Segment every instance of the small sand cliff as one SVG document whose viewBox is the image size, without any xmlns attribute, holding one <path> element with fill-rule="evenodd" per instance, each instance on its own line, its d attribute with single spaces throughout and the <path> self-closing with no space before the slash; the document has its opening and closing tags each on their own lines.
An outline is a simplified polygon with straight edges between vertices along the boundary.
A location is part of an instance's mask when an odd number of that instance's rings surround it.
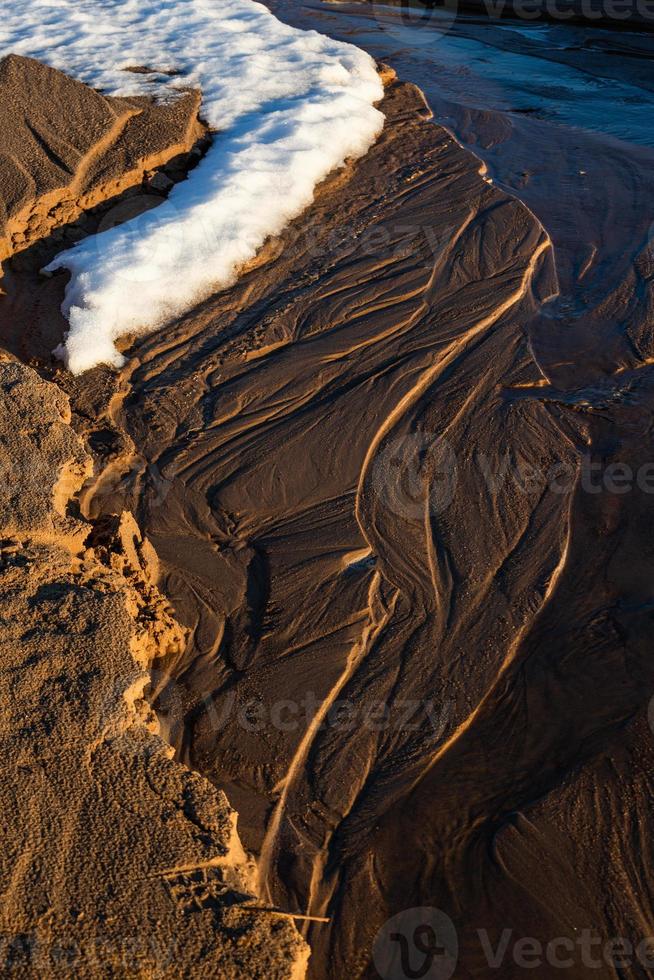
<svg viewBox="0 0 654 980">
<path fill-rule="evenodd" d="M 0 152 L 0 261 L 25 249 L 55 232 L 58 242 L 74 242 L 85 229 L 68 227 L 88 210 L 142 184 L 160 167 L 181 162 L 181 158 L 199 146 L 206 134 L 206 127 L 199 121 L 200 93 L 191 90 L 170 103 L 156 105 L 143 97 L 121 98 L 107 97 L 78 81 L 31 58 L 9 55 L 0 62 L 0 129 L 4 135 Z M 171 184 L 162 176 L 155 188 Z"/>
<path fill-rule="evenodd" d="M 157 588 L 157 558 L 128 512 L 92 526 L 76 514 L 76 494 L 91 470 L 91 460 L 71 426 L 67 396 L 28 367 L 6 359 L 0 362 L 0 658 L 1 848 L 0 973 L 26 977 L 141 977 L 302 978 L 309 952 L 288 917 L 256 910 L 254 873 L 236 832 L 236 815 L 223 795 L 203 778 L 174 761 L 170 747 L 156 734 L 156 719 L 144 698 L 153 661 L 182 647 L 186 637 Z"/>
</svg>

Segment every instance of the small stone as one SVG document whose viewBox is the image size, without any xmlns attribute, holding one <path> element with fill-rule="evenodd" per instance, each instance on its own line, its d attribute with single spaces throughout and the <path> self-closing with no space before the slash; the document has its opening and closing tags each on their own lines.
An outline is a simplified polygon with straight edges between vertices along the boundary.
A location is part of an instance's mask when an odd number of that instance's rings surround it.
<svg viewBox="0 0 654 980">
<path fill-rule="evenodd" d="M 157 173 L 149 180 L 149 187 L 162 193 L 167 193 L 173 185 L 174 182 L 167 176 L 163 173 Z"/>
</svg>

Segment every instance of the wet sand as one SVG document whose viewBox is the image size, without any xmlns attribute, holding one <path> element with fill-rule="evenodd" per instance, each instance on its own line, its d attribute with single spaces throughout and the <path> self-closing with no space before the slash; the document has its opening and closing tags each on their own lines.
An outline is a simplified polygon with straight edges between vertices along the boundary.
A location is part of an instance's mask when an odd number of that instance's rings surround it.
<svg viewBox="0 0 654 980">
<path fill-rule="evenodd" d="M 489 176 L 530 208 L 549 233 L 554 246 L 559 297 L 542 311 L 542 322 L 529 324 L 532 347 L 546 374 L 565 386 L 578 384 L 580 370 L 588 380 L 629 362 L 631 347 L 650 316 L 640 257 L 653 236 L 654 161 L 652 41 L 646 34 L 620 33 L 562 24 L 545 25 L 516 20 L 500 24 L 469 16 L 436 16 L 418 28 L 406 28 L 390 7 L 382 17 L 379 5 L 309 2 L 300 6 L 277 0 L 269 5 L 279 15 L 295 23 L 312 23 L 319 29 L 361 45 L 378 58 L 389 62 L 401 76 L 421 86 L 437 119 L 486 164 Z M 561 346 L 566 347 L 566 362 L 561 364 Z"/>
<path fill-rule="evenodd" d="M 158 709 L 181 756 L 223 788 L 238 811 L 243 843 L 255 852 L 272 898 L 280 907 L 332 918 L 310 929 L 313 975 L 343 976 L 366 965 L 373 935 L 390 912 L 405 906 L 414 884 L 405 872 L 406 846 L 378 844 L 380 820 L 406 796 L 490 688 L 521 626 L 543 603 L 567 540 L 567 497 L 539 492 L 534 500 L 509 484 L 496 498 L 485 494 L 473 461 L 484 452 L 494 467 L 500 444 L 549 466 L 576 456 L 555 409 L 539 400 L 511 399 L 506 389 L 539 382 L 523 325 L 555 287 L 549 239 L 526 209 L 479 177 L 479 163 L 430 120 L 418 91 L 400 84 L 386 95 L 386 132 L 364 161 L 323 188 L 314 207 L 282 237 L 269 261 L 170 330 L 138 345 L 122 385 L 91 444 L 108 444 L 107 466 L 84 502 L 90 515 L 131 505 L 164 564 L 164 586 L 193 639 L 183 659 L 169 666 L 175 682 L 162 690 Z M 450 453 L 457 456 L 458 486 L 440 514 L 439 466 L 447 471 Z M 71 384 L 77 410 L 96 419 L 87 380 Z M 328 712 L 337 701 L 352 705 L 361 721 L 346 729 Z M 370 863 L 380 863 L 399 894 L 381 888 Z M 372 725 L 365 719 L 387 703 L 390 717 Z M 416 821 L 409 837 L 415 848 L 423 826 Z M 433 449 L 444 438 L 448 448 L 443 461 Z"/>
<path fill-rule="evenodd" d="M 167 330 L 128 348 L 129 363 L 118 376 L 99 369 L 76 380 L 41 361 L 71 396 L 76 427 L 94 450 L 96 467 L 81 504 L 90 519 L 130 508 L 160 555 L 163 588 L 192 639 L 182 656 L 169 657 L 153 677 L 160 724 L 181 758 L 224 790 L 238 812 L 241 840 L 255 854 L 270 898 L 281 908 L 330 918 L 309 928 L 312 977 L 373 976 L 372 942 L 388 917 L 412 906 L 436 906 L 453 919 L 460 943 L 456 976 L 496 976 L 476 930 L 487 929 L 494 948 L 506 928 L 517 938 L 576 941 L 585 929 L 606 940 L 622 937 L 636 944 L 653 929 L 649 872 L 653 754 L 647 711 L 654 684 L 649 646 L 652 548 L 650 486 L 594 491 L 612 463 L 626 464 L 635 475 L 651 459 L 653 261 L 644 206 L 651 150 L 579 134 L 579 145 L 558 140 L 547 121 L 521 117 L 507 138 L 506 112 L 469 107 L 468 140 L 478 140 L 508 188 L 513 176 L 527 207 L 488 180 L 478 160 L 433 120 L 419 91 L 402 81 L 387 89 L 385 132 L 367 157 L 322 185 L 312 208 L 273 243 L 234 288 L 211 299 Z M 40 285 L 32 278 L 32 302 L 46 311 L 52 335 L 65 327 L 54 312 L 63 277 Z M 589 193 L 578 194 L 579 156 L 600 143 L 605 155 L 598 157 Z M 609 961 L 588 967 L 576 945 L 569 976 L 621 976 Z M 525 973 L 509 951 L 498 970 L 504 978 Z M 538 976 L 560 976 L 561 968 L 545 963 Z M 628 976 L 647 976 L 645 967 L 633 962 Z M 517 146 L 513 172 L 500 167 Z M 569 163 L 569 181 L 553 182 Z"/>
</svg>

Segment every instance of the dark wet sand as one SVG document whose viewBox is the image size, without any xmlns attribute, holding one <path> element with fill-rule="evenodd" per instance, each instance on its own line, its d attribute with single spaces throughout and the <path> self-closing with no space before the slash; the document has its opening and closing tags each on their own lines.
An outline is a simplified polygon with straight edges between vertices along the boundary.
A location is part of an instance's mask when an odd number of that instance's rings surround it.
<svg viewBox="0 0 654 980">
<path fill-rule="evenodd" d="M 230 291 L 219 294 L 166 331 L 135 344 L 127 367 L 117 378 L 98 370 L 76 380 L 58 373 L 97 458 L 97 473 L 83 503 L 90 516 L 132 508 L 163 562 L 165 590 L 193 636 L 188 651 L 154 678 L 162 724 L 181 756 L 226 791 L 273 900 L 282 908 L 331 917 L 309 929 L 312 977 L 375 976 L 370 948 L 386 918 L 408 906 L 435 905 L 453 918 L 460 941 L 458 976 L 523 976 L 509 951 L 499 971 L 489 968 L 477 930 L 488 929 L 493 947 L 505 928 L 518 938 L 577 940 L 586 928 L 604 940 L 623 937 L 636 944 L 653 930 L 649 875 L 653 747 L 646 711 L 654 686 L 649 639 L 652 608 L 652 495 L 636 486 L 628 492 L 589 491 L 581 479 L 583 460 L 598 464 L 595 481 L 616 461 L 636 469 L 651 460 L 653 256 L 637 201 L 610 184 L 587 225 L 599 243 L 587 300 L 572 231 L 555 222 L 555 246 L 530 210 L 479 176 L 479 161 L 430 120 L 417 89 L 400 83 L 386 94 L 387 129 L 366 158 L 322 186 L 315 203 Z M 625 976 L 608 963 L 586 967 L 576 946 L 567 976 Z M 531 205 L 546 200 L 546 167 Z M 49 311 L 63 282 L 46 284 Z M 544 963 L 537 976 L 561 976 L 561 968 Z M 626 249 L 617 266 L 611 236 Z M 328 711 L 342 701 L 351 721 Z M 628 976 L 649 975 L 635 962 Z M 486 114 L 488 143 L 496 119 Z"/>
<path fill-rule="evenodd" d="M 592 673 L 585 659 L 584 616 L 566 606 L 556 643 L 538 654 L 535 638 L 568 573 L 573 495 L 539 487 L 525 494 L 511 476 L 494 495 L 486 491 L 480 459 L 496 470 L 507 453 L 546 472 L 563 462 L 574 472 L 591 431 L 590 413 L 576 414 L 530 386 L 542 382 L 525 327 L 555 285 L 549 240 L 526 210 L 478 177 L 478 164 L 434 124 L 419 121 L 417 96 L 405 87 L 387 97 L 388 129 L 375 149 L 284 236 L 277 258 L 167 332 L 139 344 L 122 396 L 111 404 L 105 441 L 115 426 L 133 439 L 135 454 L 112 460 L 87 502 L 90 512 L 132 505 L 166 567 L 165 585 L 182 620 L 193 629 L 193 643 L 181 663 L 169 665 L 176 682 L 162 693 L 160 709 L 182 756 L 224 788 L 240 813 L 240 833 L 256 854 L 273 898 L 281 907 L 332 917 L 311 930 L 313 976 L 344 976 L 366 972 L 373 936 L 389 914 L 414 904 L 439 905 L 460 924 L 503 928 L 505 918 L 488 917 L 487 848 L 515 810 L 535 801 L 579 764 L 588 738 L 604 749 L 611 730 L 647 702 L 646 667 L 628 683 L 623 703 L 614 706 L 613 678 L 627 655 L 615 640 Z M 512 839 L 513 866 L 496 884 L 507 907 L 523 910 L 534 867 Z M 329 706 L 346 700 L 363 719 L 383 701 L 391 714 L 382 724 L 357 723 L 349 732 L 331 718 L 306 724 L 306 704 Z M 567 629 L 583 650 L 570 685 L 542 666 L 555 656 L 568 662 Z M 606 687 L 606 702 L 582 725 L 589 687 Z M 532 711 L 524 707 L 525 673 L 533 661 Z M 456 456 L 457 486 L 448 506 L 449 454 Z M 471 970 L 477 950 L 462 932 L 463 962 Z M 597 588 L 591 603 L 601 633 L 604 591 Z M 548 909 L 532 926 L 538 936 L 552 928 Z M 549 761 L 548 739 L 562 740 L 566 752 Z M 583 906 L 583 924 L 596 925 L 596 908 Z M 434 457 L 434 442 L 446 438 L 448 455 Z M 539 830 L 546 854 L 553 847 L 549 829 Z"/>
<path fill-rule="evenodd" d="M 257 852 L 273 899 L 283 908 L 333 916 L 331 924 L 316 926 L 313 972 L 336 976 L 354 968 L 343 942 L 359 942 L 386 914 L 383 896 L 372 890 L 375 907 L 364 921 L 350 901 L 352 882 L 335 872 L 345 854 L 375 855 L 375 829 L 394 799 L 402 799 L 444 741 L 465 719 L 494 679 L 505 649 L 525 615 L 540 604 L 566 536 L 560 497 L 546 496 L 533 516 L 534 502 L 513 492 L 511 502 L 488 500 L 477 485 L 457 492 L 447 513 L 448 531 L 429 513 L 430 447 L 440 432 L 457 453 L 473 423 L 488 455 L 510 435 L 553 463 L 562 440 L 552 410 L 535 401 L 510 402 L 500 386 L 538 381 L 521 325 L 553 287 L 549 240 L 525 209 L 479 177 L 478 163 L 432 122 L 417 89 L 397 84 L 386 98 L 387 129 L 376 147 L 347 174 L 336 175 L 320 192 L 315 206 L 273 246 L 276 256 L 168 331 L 140 342 L 102 421 L 103 371 L 75 380 L 62 376 L 95 449 L 106 464 L 84 504 L 93 516 L 132 504 L 165 569 L 164 587 L 194 639 L 182 661 L 168 665 L 176 681 L 160 698 L 161 716 L 182 756 L 224 788 L 239 813 L 243 843 Z M 296 702 L 324 705 L 348 698 L 363 713 L 387 700 L 392 716 L 379 732 L 362 725 L 346 734 L 335 724 L 288 723 Z M 246 731 L 242 708 L 262 703 L 268 717 L 258 731 Z M 469 616 L 485 639 L 482 655 L 467 634 Z M 471 500 L 480 508 L 473 540 L 468 533 Z M 419 701 L 407 728 L 405 701 Z M 391 869 L 392 851 L 375 857 Z M 499 546 L 490 544 L 499 524 L 503 529 Z M 508 604 L 505 578 L 514 582 Z"/>
</svg>

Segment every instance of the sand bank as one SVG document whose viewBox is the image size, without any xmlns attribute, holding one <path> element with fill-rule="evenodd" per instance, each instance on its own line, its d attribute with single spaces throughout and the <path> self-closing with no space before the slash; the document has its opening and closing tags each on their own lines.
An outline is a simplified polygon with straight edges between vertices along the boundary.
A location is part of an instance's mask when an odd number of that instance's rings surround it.
<svg viewBox="0 0 654 980">
<path fill-rule="evenodd" d="M 491 455 L 508 440 L 552 463 L 570 448 L 548 410 L 537 402 L 507 402 L 503 387 L 539 380 L 522 328 L 539 300 L 554 290 L 548 238 L 527 210 L 482 179 L 476 161 L 435 124 L 418 90 L 395 82 L 385 97 L 386 130 L 366 158 L 322 186 L 313 207 L 267 250 L 233 289 L 209 300 L 163 333 L 131 349 L 115 395 L 106 401 L 103 373 L 65 382 L 90 440 L 101 447 L 97 481 L 83 501 L 90 516 L 133 506 L 162 560 L 163 586 L 191 635 L 185 655 L 168 661 L 172 682 L 162 686 L 157 704 L 178 753 L 223 788 L 240 812 L 240 828 L 276 903 L 332 919 L 311 929 L 315 976 L 353 975 L 369 958 L 372 938 L 391 908 L 370 869 L 378 862 L 392 869 L 395 852 L 376 851 L 374 829 L 393 800 L 406 794 L 429 760 L 489 687 L 516 632 L 542 601 L 566 540 L 565 502 L 553 496 L 534 501 L 505 489 L 499 500 L 486 498 L 465 478 L 443 520 L 432 509 L 432 445 L 441 433 L 465 459 L 472 425 L 478 451 Z M 361 723 L 346 733 L 324 721 L 328 709 L 343 700 L 365 712 L 386 702 L 393 720 L 378 730 Z M 419 704 L 411 726 L 401 723 L 408 700 Z M 467 532 L 471 500 L 479 510 L 473 540 Z M 513 583 L 510 603 L 505 597 L 506 575 Z M 409 883 L 398 867 L 398 890 Z"/>
<path fill-rule="evenodd" d="M 288 919 L 257 912 L 256 873 L 236 834 L 236 815 L 221 792 L 173 760 L 146 699 L 157 660 L 184 649 L 187 638 L 155 584 L 158 576 L 157 557 L 128 513 L 93 525 L 79 518 L 76 494 L 93 469 L 92 459 L 71 427 L 69 402 L 59 389 L 19 363 L 0 361 L 0 440 L 3 476 L 0 503 L 0 606 L 2 618 L 2 865 L 1 962 L 3 973 L 28 977 L 208 976 L 220 964 L 221 977 L 302 977 L 308 953 Z"/>
<path fill-rule="evenodd" d="M 74 79 L 31 58 L 12 55 L 0 61 L 0 105 L 3 142 L 0 175 L 0 260 L 25 251 L 49 238 L 54 245 L 83 239 L 92 219 L 75 227 L 78 218 L 101 203 L 116 199 L 128 189 L 143 188 L 158 170 L 168 164 L 171 169 L 203 140 L 207 128 L 198 121 L 200 95 L 190 91 L 170 105 L 154 105 L 148 97 L 120 98 L 106 97 Z"/>
</svg>

